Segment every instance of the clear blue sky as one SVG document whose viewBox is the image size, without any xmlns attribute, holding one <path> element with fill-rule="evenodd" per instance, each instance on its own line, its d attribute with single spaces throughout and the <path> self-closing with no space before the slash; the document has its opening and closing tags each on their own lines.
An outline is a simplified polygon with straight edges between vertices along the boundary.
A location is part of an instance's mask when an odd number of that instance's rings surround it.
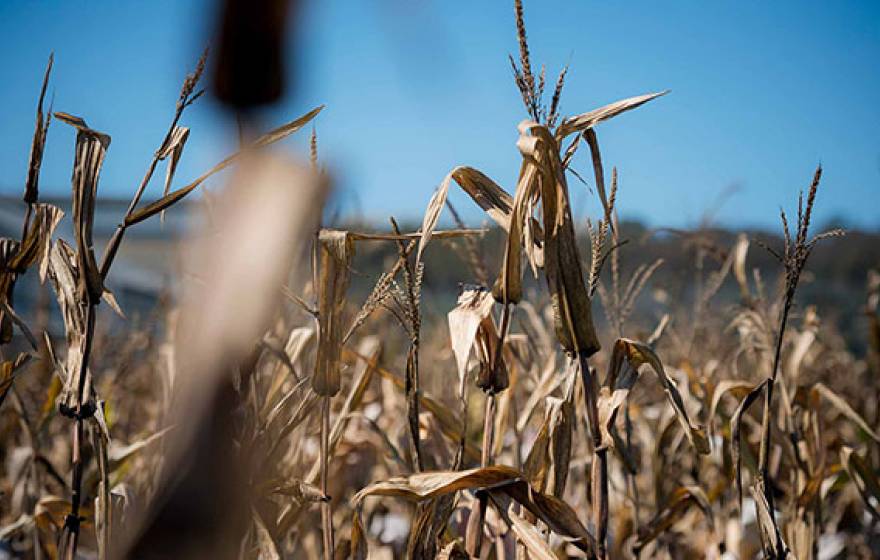
<svg viewBox="0 0 880 560">
<path fill-rule="evenodd" d="M 603 2 L 588 0 L 526 0 L 526 19 L 533 56 L 553 77 L 567 61 L 571 65 L 562 104 L 565 114 L 582 112 L 622 97 L 669 88 L 672 94 L 598 127 L 606 165 L 620 168 L 622 215 L 666 226 L 693 226 L 731 184 L 739 187 L 716 215 L 722 225 L 776 226 L 779 205 L 791 208 L 820 161 L 826 170 L 816 221 L 838 217 L 855 226 L 880 228 L 880 2 Z M 296 86 L 270 116 L 274 121 L 291 118 L 322 102 L 328 106 L 317 121 L 321 157 L 334 172 L 344 209 L 377 219 L 418 216 L 445 173 L 457 164 L 475 165 L 511 190 L 517 173 L 516 124 L 525 116 L 506 57 L 516 49 L 512 1 L 324 0 L 306 3 L 298 48 L 290 48 Z M 100 187 L 102 193 L 123 196 L 134 190 L 170 119 L 183 75 L 192 67 L 213 26 L 213 3 L 206 0 L 88 1 L 4 0 L 0 5 L 0 192 L 19 192 L 25 175 L 37 93 L 48 52 L 55 51 L 56 63 L 50 91 L 56 109 L 84 116 L 90 125 L 113 136 Z M 177 175 L 179 185 L 219 160 L 234 144 L 234 127 L 211 100 L 194 106 L 184 119 L 193 131 Z M 50 131 L 42 180 L 43 191 L 61 194 L 69 190 L 73 130 L 56 122 Z M 597 203 L 579 182 L 571 181 L 575 208 L 581 215 L 596 212 Z M 474 221 L 481 215 L 458 194 L 452 200 Z M 574 166 L 587 178 L 591 169 L 583 154 Z M 305 136 L 285 144 L 290 149 L 303 151 Z"/>
</svg>

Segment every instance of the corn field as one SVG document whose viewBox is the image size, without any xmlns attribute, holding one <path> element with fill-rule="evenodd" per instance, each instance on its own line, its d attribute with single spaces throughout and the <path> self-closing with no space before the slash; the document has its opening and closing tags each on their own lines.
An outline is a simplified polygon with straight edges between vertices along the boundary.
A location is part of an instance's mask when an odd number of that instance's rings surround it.
<svg viewBox="0 0 880 560">
<path fill-rule="evenodd" d="M 237 151 L 197 177 L 182 179 L 175 173 L 190 135 L 186 110 L 202 98 L 208 51 L 184 80 L 170 123 L 109 242 L 96 248 L 93 233 L 99 178 L 112 136 L 90 128 L 84 117 L 47 108 L 53 58 L 36 93 L 36 122 L 23 193 L 21 237 L 0 240 L 0 558 L 281 558 L 608 559 L 628 558 L 797 559 L 877 558 L 880 552 L 880 273 L 868 274 L 862 300 L 869 344 L 863 353 L 852 351 L 821 308 L 800 303 L 798 287 L 810 273 L 810 255 L 822 242 L 846 243 L 843 230 L 815 231 L 811 213 L 822 201 L 822 169 L 805 170 L 804 187 L 780 216 L 781 235 L 764 240 L 743 234 L 722 245 L 700 230 L 675 233 L 690 261 L 688 298 L 665 297 L 646 307 L 663 260 L 646 257 L 618 224 L 618 194 L 627 188 L 602 158 L 598 132 L 604 127 L 639 127 L 639 108 L 669 101 L 666 91 L 640 94 L 584 112 L 562 113 L 567 65 L 553 81 L 530 58 L 522 2 L 515 1 L 517 54 L 509 59 L 525 112 L 512 116 L 509 165 L 519 167 L 517 183 L 504 186 L 465 162 L 440 178 L 418 226 L 396 221 L 361 229 L 328 220 L 323 209 L 334 184 L 319 151 L 320 106 L 264 133 L 245 122 Z M 192 212 L 200 226 L 182 241 L 174 285 L 141 321 L 127 315 L 107 286 L 128 230 L 172 212 Z M 47 134 L 66 126 L 75 128 L 70 213 L 40 200 L 39 178 Z M 426 301 L 441 247 L 459 257 L 457 302 Z M 41 309 L 27 313 L 15 309 L 15 283 L 25 276 L 36 279 L 48 297 Z M 459 188 L 486 214 L 483 223 L 466 225 L 447 197 Z M 604 209 L 600 216 L 576 216 L 570 202 L 573 189 L 588 189 Z M 311 130 L 310 154 L 290 155 L 269 146 Z M 379 247 L 387 254 L 382 272 L 365 278 L 357 260 Z M 756 253 L 771 254 L 775 268 L 754 267 Z M 228 85 L 219 95 L 236 96 L 242 85 Z M 67 219 L 73 237 L 58 234 Z M 574 162 L 593 173 L 578 175 Z"/>
</svg>

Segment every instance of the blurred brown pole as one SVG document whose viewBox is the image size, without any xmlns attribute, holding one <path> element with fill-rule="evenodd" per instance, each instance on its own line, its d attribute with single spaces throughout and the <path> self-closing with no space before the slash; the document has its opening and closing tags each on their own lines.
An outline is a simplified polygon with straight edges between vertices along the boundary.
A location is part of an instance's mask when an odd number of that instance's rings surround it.
<svg viewBox="0 0 880 560">
<path fill-rule="evenodd" d="M 286 61 L 284 51 L 288 20 L 296 15 L 297 0 L 222 0 L 219 39 L 214 65 L 213 86 L 214 96 L 236 113 L 249 113 L 253 109 L 278 101 L 284 93 L 287 82 L 285 78 Z"/>
<path fill-rule="evenodd" d="M 222 559 L 238 559 L 241 540 L 246 533 L 249 521 L 249 509 L 240 509 L 247 501 L 248 467 L 233 443 L 238 439 L 233 412 L 240 406 L 240 396 L 233 387 L 230 377 L 215 389 L 206 413 L 199 419 L 188 460 L 178 465 L 171 484 L 158 492 L 162 505 L 155 511 L 150 522 L 128 551 L 128 556 L 142 558 L 167 558 L 176 557 Z M 294 0 L 219 0 L 219 27 L 213 50 L 213 93 L 239 123 L 245 135 L 256 133 L 255 110 L 279 101 L 287 87 L 285 51 L 288 23 L 298 3 Z"/>
</svg>

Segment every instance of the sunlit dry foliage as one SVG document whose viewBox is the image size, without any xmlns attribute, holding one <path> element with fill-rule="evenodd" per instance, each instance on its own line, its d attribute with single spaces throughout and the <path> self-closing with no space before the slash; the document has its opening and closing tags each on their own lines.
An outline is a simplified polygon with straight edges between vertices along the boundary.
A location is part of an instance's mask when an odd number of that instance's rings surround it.
<svg viewBox="0 0 880 560">
<path fill-rule="evenodd" d="M 464 162 L 441 179 L 416 232 L 397 224 L 378 232 L 331 221 L 323 211 L 332 180 L 319 158 L 316 122 L 321 106 L 261 135 L 252 121 L 242 127 L 241 150 L 180 187 L 177 168 L 194 131 L 185 125 L 186 109 L 199 99 L 207 52 L 184 80 L 172 119 L 113 234 L 102 248 L 93 240 L 101 166 L 111 152 L 109 135 L 91 129 L 83 118 L 43 109 L 52 58 L 40 90 L 25 187 L 21 237 L 0 239 L 0 437 L 4 469 L 0 474 L 0 556 L 31 558 L 533 558 L 870 558 L 880 553 L 880 405 L 880 273 L 869 273 L 864 307 L 866 352 L 848 347 L 820 307 L 799 305 L 798 286 L 811 281 L 809 257 L 821 239 L 843 235 L 836 230 L 810 238 L 811 217 L 820 191 L 820 168 L 799 204 L 793 233 L 783 211 L 782 247 L 744 235 L 721 242 L 708 229 L 664 231 L 693 262 L 677 298 L 656 280 L 669 261 L 648 256 L 637 239 L 626 239 L 617 214 L 623 182 L 614 167 L 608 188 L 598 132 L 600 126 L 638 126 L 637 109 L 667 93 L 645 93 L 565 118 L 561 101 L 568 67 L 563 68 L 545 102 L 545 71 L 533 65 L 522 1 L 513 2 L 518 56 L 510 60 L 526 114 L 509 152 L 518 172 L 509 190 Z M 185 210 L 201 218 L 181 246 L 174 285 L 144 321 L 121 307 L 107 286 L 128 229 L 165 213 L 228 167 L 224 183 Z M 61 209 L 38 201 L 40 168 L 51 118 L 75 127 L 69 240 L 58 237 Z M 54 322 L 16 308 L 15 285 L 25 273 L 49 282 L 57 310 Z M 256 94 L 228 81 L 248 69 L 221 61 L 223 98 L 237 109 L 274 98 L 281 84 L 267 83 Z M 449 200 L 455 184 L 482 210 L 491 229 L 468 228 Z M 588 185 L 600 214 L 585 221 L 572 210 L 570 176 Z M 297 159 L 264 149 L 312 124 L 308 153 Z M 440 247 L 460 252 L 459 286 L 440 286 Z M 780 262 L 779 270 L 756 268 L 753 245 L 762 245 Z M 161 162 L 166 166 L 163 184 L 151 197 L 150 182 Z M 379 250 L 388 257 L 377 271 L 361 265 Z M 455 229 L 440 229 L 447 207 Z M 589 182 L 575 169 L 583 164 L 593 169 Z"/>
</svg>

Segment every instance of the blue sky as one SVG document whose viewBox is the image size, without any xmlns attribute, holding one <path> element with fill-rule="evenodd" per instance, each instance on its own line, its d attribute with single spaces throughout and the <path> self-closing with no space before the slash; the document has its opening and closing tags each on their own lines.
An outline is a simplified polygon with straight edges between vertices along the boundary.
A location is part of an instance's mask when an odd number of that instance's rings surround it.
<svg viewBox="0 0 880 560">
<path fill-rule="evenodd" d="M 693 227 L 732 185 L 737 187 L 713 216 L 722 225 L 776 227 L 779 205 L 791 208 L 820 161 L 825 169 L 816 222 L 838 218 L 853 226 L 880 228 L 880 6 L 873 2 L 603 2 L 583 0 L 526 0 L 526 18 L 534 64 L 546 63 L 549 76 L 571 63 L 561 107 L 566 114 L 580 113 L 619 98 L 669 88 L 673 93 L 597 128 L 606 166 L 620 168 L 620 213 L 658 226 Z M 267 116 L 267 122 L 292 118 L 321 103 L 328 105 L 316 122 L 321 157 L 334 173 L 342 209 L 373 219 L 419 217 L 438 182 L 457 164 L 473 165 L 512 190 L 518 168 L 516 125 L 525 115 L 506 57 L 516 49 L 512 1 L 326 0 L 308 3 L 302 13 L 299 39 L 290 45 L 291 91 Z M 0 192 L 18 193 L 24 180 L 37 95 L 48 52 L 55 51 L 55 68 L 50 88 L 55 109 L 83 116 L 92 126 L 113 136 L 99 192 L 124 197 L 134 190 L 171 117 L 182 78 L 191 69 L 213 26 L 213 1 L 156 0 L 147 2 L 4 0 L 0 5 L 0 124 Z M 207 98 L 184 116 L 193 131 L 177 174 L 178 185 L 212 165 L 234 147 L 234 124 Z M 69 191 L 73 130 L 56 122 L 50 131 L 42 179 L 43 191 L 61 195 Z M 580 216 L 597 213 L 596 197 L 572 179 L 573 205 Z M 452 199 L 471 221 L 481 220 L 480 212 L 458 193 Z M 286 142 L 284 148 L 304 153 L 306 134 Z M 574 164 L 585 178 L 592 174 L 583 154 Z M 162 187 L 158 179 L 151 189 L 154 196 Z"/>
</svg>

